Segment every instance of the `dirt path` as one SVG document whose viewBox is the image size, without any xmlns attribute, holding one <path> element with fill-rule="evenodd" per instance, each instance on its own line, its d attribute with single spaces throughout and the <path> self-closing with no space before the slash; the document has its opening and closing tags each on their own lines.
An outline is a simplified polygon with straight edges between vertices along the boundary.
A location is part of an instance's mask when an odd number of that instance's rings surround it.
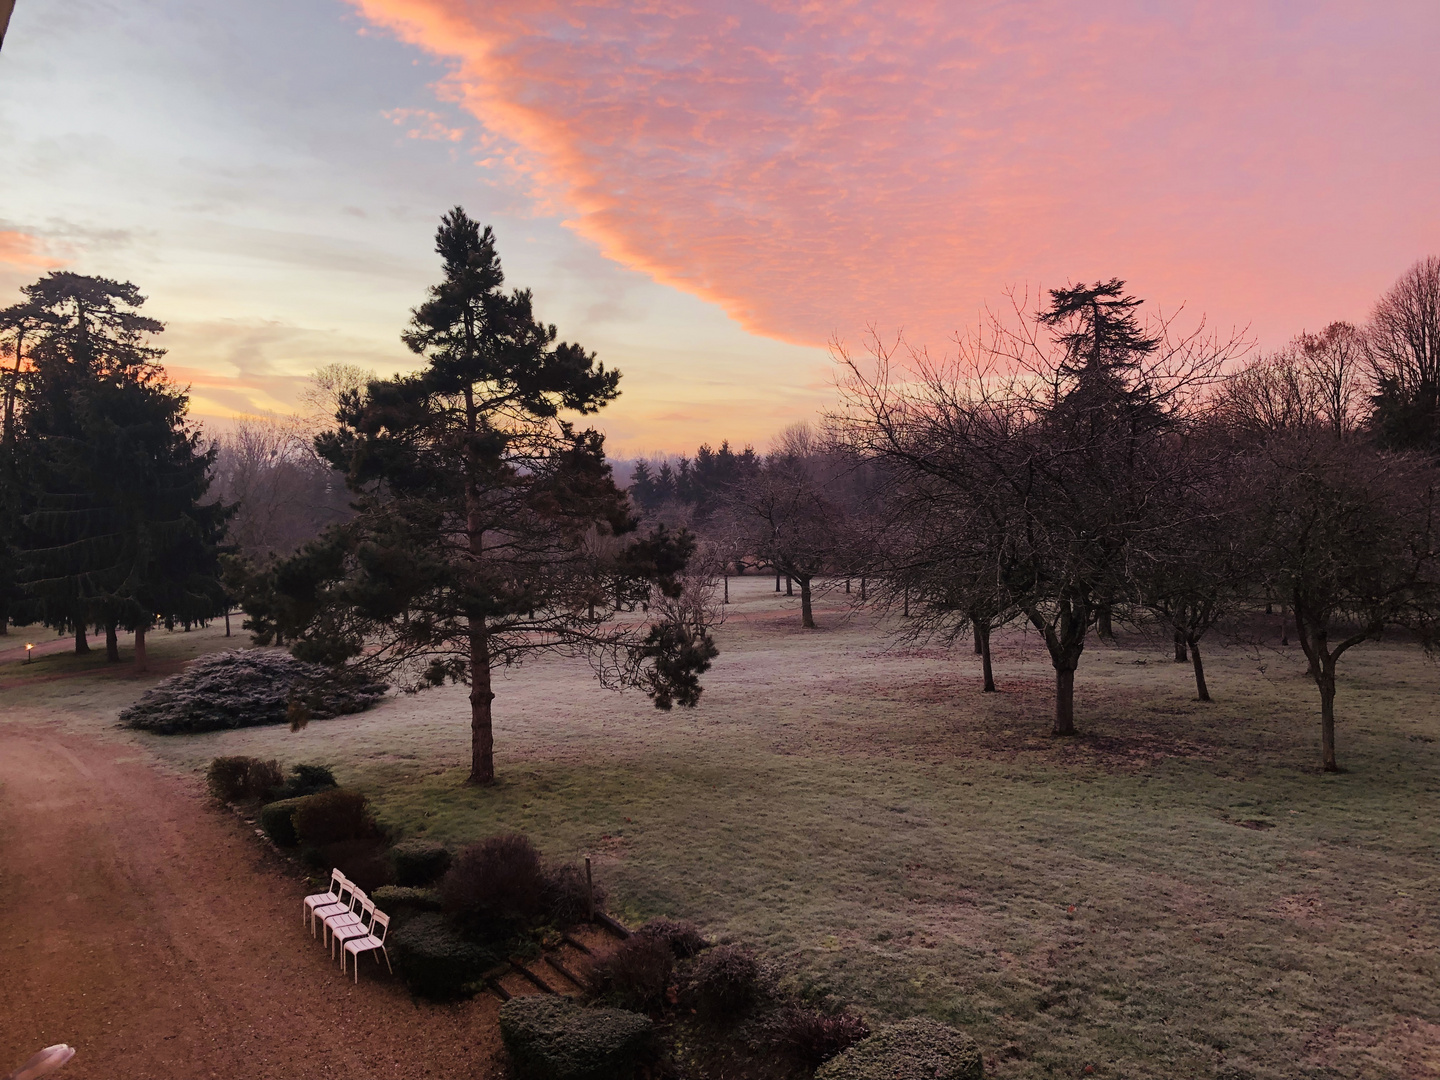
<svg viewBox="0 0 1440 1080">
<path fill-rule="evenodd" d="M 10 1069 L 44 1045 L 68 1041 L 79 1053 L 58 1076 L 70 1080 L 154 1077 L 299 1080 L 303 1078 L 489 1077 L 494 1075 L 496 1001 L 488 995 L 455 1007 L 419 1005 L 368 960 L 356 987 L 300 925 L 302 884 L 248 834 L 243 823 L 211 805 L 190 783 L 153 770 L 133 747 L 66 734 L 58 725 L 0 724 L 0 1068 Z"/>
</svg>

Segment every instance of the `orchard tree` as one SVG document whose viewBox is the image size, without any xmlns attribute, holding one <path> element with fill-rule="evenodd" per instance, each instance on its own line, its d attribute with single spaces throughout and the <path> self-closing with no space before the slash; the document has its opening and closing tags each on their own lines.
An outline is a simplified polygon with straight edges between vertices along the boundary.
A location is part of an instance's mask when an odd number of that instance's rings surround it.
<svg viewBox="0 0 1440 1080">
<path fill-rule="evenodd" d="M 275 568 L 273 619 L 302 658 L 410 673 L 412 689 L 456 679 L 471 686 L 471 783 L 494 782 L 492 671 L 543 651 L 589 655 L 605 681 L 643 687 L 660 708 L 697 704 L 699 678 L 716 652 L 708 632 L 703 601 L 686 589 L 683 575 L 694 539 L 662 531 L 624 544 L 598 544 L 599 536 L 630 537 L 637 525 L 604 457 L 602 436 L 563 417 L 590 415 L 617 396 L 619 377 L 577 344 L 557 343 L 556 329 L 535 320 L 529 290 L 505 291 L 493 234 L 457 208 L 445 215 L 435 238 L 444 276 L 414 314 L 403 341 L 427 363 L 417 374 L 370 382 L 363 394 L 345 394 L 336 429 L 316 440 L 323 457 L 345 471 L 358 513 Z M 653 586 L 649 624 L 621 621 L 595 602 L 597 596 L 623 594 L 640 582 Z"/>
<path fill-rule="evenodd" d="M 1044 640 L 1056 675 L 1054 735 L 1074 734 L 1074 677 L 1090 630 L 1119 603 L 1134 603 L 1133 558 L 1183 522 L 1156 512 L 1164 504 L 1157 496 L 1174 485 L 1173 462 L 1162 450 L 1187 424 L 1194 394 L 1235 350 L 1236 340 L 1220 341 L 1199 330 L 1172 340 L 1169 323 L 1139 324 L 1137 299 L 1124 293 L 1122 280 L 1051 290 L 1048 306 L 1028 316 L 1017 301 L 1013 323 L 993 318 L 975 335 L 961 341 L 961 355 L 953 364 L 932 364 L 923 354 L 912 356 L 912 372 L 892 374 L 890 352 L 874 345 L 872 371 L 840 352 L 849 369 L 844 423 L 857 450 L 885 458 L 896 476 L 922 479 L 955 507 L 957 526 L 967 517 L 991 518 L 1002 557 L 995 579 Z"/>
<path fill-rule="evenodd" d="M 1319 693 L 1321 709 L 1321 765 L 1325 771 L 1339 771 L 1335 732 L 1336 671 L 1340 656 L 1391 626 L 1408 627 L 1430 648 L 1440 610 L 1440 472 L 1417 454 L 1398 454 L 1342 442 L 1321 428 L 1278 433 L 1254 449 L 1248 479 L 1251 514 L 1248 550 L 1292 609 L 1297 633 Z"/>
</svg>

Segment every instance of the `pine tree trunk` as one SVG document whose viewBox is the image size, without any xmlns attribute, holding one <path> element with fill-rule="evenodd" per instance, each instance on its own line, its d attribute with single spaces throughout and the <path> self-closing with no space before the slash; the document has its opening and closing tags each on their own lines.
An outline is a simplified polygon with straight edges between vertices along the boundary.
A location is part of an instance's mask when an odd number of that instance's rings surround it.
<svg viewBox="0 0 1440 1080">
<path fill-rule="evenodd" d="M 106 654 L 107 662 L 114 663 L 120 662 L 120 656 L 118 644 L 117 625 L 115 621 L 107 622 L 105 627 L 106 643 Z"/>
<path fill-rule="evenodd" d="M 1185 636 L 1179 627 L 1175 627 L 1173 638 L 1176 663 L 1184 663 L 1190 660 L 1187 653 Z"/>
<path fill-rule="evenodd" d="M 775 591 L 777 594 L 781 592 L 781 574 L 779 570 L 777 570 L 776 575 Z"/>
<path fill-rule="evenodd" d="M 230 610 L 228 604 L 227 605 L 224 618 L 225 620 L 225 635 L 228 639 L 231 635 Z"/>
<path fill-rule="evenodd" d="M 851 579 L 847 577 L 845 581 L 845 592 L 848 596 L 851 592 Z"/>
<path fill-rule="evenodd" d="M 135 671 L 140 672 L 148 672 L 148 664 L 145 639 L 148 628 L 142 625 L 136 628 L 134 632 L 134 651 Z"/>
<path fill-rule="evenodd" d="M 1204 702 L 1211 701 L 1206 682 L 1201 654 L 1197 640 L 1189 643 L 1197 691 L 1197 699 Z"/>
<path fill-rule="evenodd" d="M 483 616 L 471 615 L 469 619 L 471 693 L 472 771 L 467 783 L 479 785 L 491 785 L 494 781 L 492 705 L 495 696 L 492 690 L 488 635 Z"/>
<path fill-rule="evenodd" d="M 1109 603 L 1099 605 L 1097 613 L 1097 630 L 1100 637 L 1110 641 L 1115 637 L 1112 620 L 1112 610 Z"/>
<path fill-rule="evenodd" d="M 785 595 L 789 596 L 793 596 L 793 580 L 791 575 L 786 575 L 785 580 Z"/>
<path fill-rule="evenodd" d="M 729 575 L 726 572 L 723 576 L 724 589 L 723 598 L 723 603 L 728 605 L 730 601 L 729 599 L 728 582 Z"/>
<path fill-rule="evenodd" d="M 910 613 L 909 606 L 909 600 L 908 583 L 903 590 L 903 598 L 902 617 L 908 618 Z"/>
<path fill-rule="evenodd" d="M 86 634 L 86 627 L 82 624 L 77 624 L 75 630 L 75 641 L 74 650 L 76 655 L 82 655 L 87 654 L 91 651 Z"/>
<path fill-rule="evenodd" d="M 807 576 L 799 578 L 801 592 L 802 624 L 803 628 L 815 629 L 812 607 L 811 578 Z"/>
<path fill-rule="evenodd" d="M 1290 644 L 1288 634 L 1287 605 L 1282 602 L 1280 611 L 1281 621 L 1281 646 L 1287 646 Z"/>
<path fill-rule="evenodd" d="M 1056 667 L 1056 692 L 1054 724 L 1052 734 L 1056 736 L 1069 736 L 1075 734 L 1074 717 L 1074 684 L 1075 668 Z"/>
<path fill-rule="evenodd" d="M 860 580 L 860 598 L 862 602 L 865 602 L 867 598 L 867 577 L 862 576 Z"/>
<path fill-rule="evenodd" d="M 982 629 L 981 624 L 976 622 L 976 635 L 980 645 L 983 680 L 983 692 L 996 692 L 996 688 L 993 675 L 990 646 L 990 630 L 988 624 Z"/>
</svg>

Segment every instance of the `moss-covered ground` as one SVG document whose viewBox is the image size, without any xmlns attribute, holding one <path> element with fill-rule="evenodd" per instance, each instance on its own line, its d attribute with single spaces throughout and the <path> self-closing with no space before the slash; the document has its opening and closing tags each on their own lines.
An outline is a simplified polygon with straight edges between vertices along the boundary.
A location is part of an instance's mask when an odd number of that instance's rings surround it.
<svg viewBox="0 0 1440 1080">
<path fill-rule="evenodd" d="M 174 738 L 115 733 L 179 769 L 198 770 L 218 753 L 330 762 L 342 780 L 366 790 L 391 829 L 458 843 L 499 830 L 523 830 L 555 858 L 591 854 L 616 911 L 633 920 L 660 913 L 696 920 L 713 933 L 752 941 L 876 1020 L 925 1012 L 961 1025 L 979 1040 L 996 1077 L 1440 1077 L 1440 712 L 1436 669 L 1406 642 L 1367 643 L 1341 661 L 1339 776 L 1319 773 L 1317 697 L 1296 649 L 1208 646 L 1211 705 L 1195 702 L 1189 667 L 1167 659 L 1168 644 L 1138 639 L 1087 648 L 1077 682 L 1078 738 L 1050 739 L 1051 673 L 1042 647 L 1019 628 L 997 635 L 998 695 L 979 693 L 978 665 L 965 649 L 897 650 L 870 616 L 846 616 L 839 596 L 820 605 L 820 630 L 800 630 L 796 600 L 775 597 L 772 580 L 738 580 L 701 707 L 661 714 L 640 697 L 601 690 L 580 661 L 545 661 L 514 671 L 497 685 L 497 786 L 467 788 L 468 704 L 460 686 L 392 700 L 365 714 L 312 724 L 299 734 L 273 728 Z M 101 729 L 147 684 L 105 666 L 101 658 L 45 658 L 28 672 L 0 657 L 0 715 Z M 163 663 L 226 644 L 217 629 L 155 637 L 151 653 Z"/>
</svg>

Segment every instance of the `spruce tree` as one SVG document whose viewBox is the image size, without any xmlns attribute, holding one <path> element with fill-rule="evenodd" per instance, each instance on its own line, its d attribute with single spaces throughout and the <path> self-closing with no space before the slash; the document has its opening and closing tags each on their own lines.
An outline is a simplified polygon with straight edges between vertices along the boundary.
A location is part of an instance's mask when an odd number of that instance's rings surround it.
<svg viewBox="0 0 1440 1080">
<path fill-rule="evenodd" d="M 169 384 L 158 362 L 163 352 L 148 341 L 163 325 L 137 312 L 145 299 L 132 284 L 57 272 L 22 290 L 46 314 L 20 387 L 16 455 L 27 510 L 20 519 L 20 579 L 27 603 L 45 625 L 75 631 L 78 651 L 84 651 L 85 628 L 93 623 L 106 629 L 108 658 L 118 661 L 117 630 L 135 631 L 137 668 L 145 669 L 144 637 L 156 621 L 200 622 L 222 611 L 217 548 L 228 511 L 216 502 L 203 503 L 214 453 L 186 423 L 187 396 Z"/>
</svg>

